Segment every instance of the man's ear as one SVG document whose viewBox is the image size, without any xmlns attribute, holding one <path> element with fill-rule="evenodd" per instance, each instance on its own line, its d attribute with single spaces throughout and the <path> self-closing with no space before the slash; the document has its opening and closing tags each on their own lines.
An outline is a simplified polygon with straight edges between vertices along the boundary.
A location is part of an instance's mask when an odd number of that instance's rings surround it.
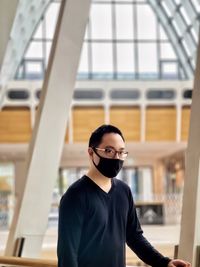
<svg viewBox="0 0 200 267">
<path fill-rule="evenodd" d="M 93 154 L 93 150 L 90 146 L 88 149 L 88 153 L 91 157 Z"/>
</svg>

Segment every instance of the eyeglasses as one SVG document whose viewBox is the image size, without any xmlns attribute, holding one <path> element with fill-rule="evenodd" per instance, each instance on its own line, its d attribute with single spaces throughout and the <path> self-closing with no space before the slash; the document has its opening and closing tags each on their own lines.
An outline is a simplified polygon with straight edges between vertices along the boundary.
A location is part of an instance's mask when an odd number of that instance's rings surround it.
<svg viewBox="0 0 200 267">
<path fill-rule="evenodd" d="M 104 152 L 105 156 L 108 158 L 114 159 L 116 156 L 117 153 L 120 160 L 121 158 L 122 160 L 126 159 L 126 158 L 128 154 L 128 152 L 123 150 L 118 151 L 113 148 L 110 147 L 106 148 L 99 148 L 95 147 L 92 149 Z"/>
</svg>

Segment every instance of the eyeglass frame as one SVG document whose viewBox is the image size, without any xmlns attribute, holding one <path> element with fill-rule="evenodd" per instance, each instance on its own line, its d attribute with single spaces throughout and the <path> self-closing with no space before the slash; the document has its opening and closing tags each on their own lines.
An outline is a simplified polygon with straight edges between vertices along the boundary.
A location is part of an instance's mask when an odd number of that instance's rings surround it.
<svg viewBox="0 0 200 267">
<path fill-rule="evenodd" d="M 113 157 L 112 157 L 109 159 L 113 159 L 117 156 L 115 155 L 118 155 L 119 159 L 125 160 L 126 159 L 128 155 L 128 151 L 124 151 L 122 149 L 122 151 L 120 150 L 118 151 L 112 147 L 113 148 L 109 147 L 105 148 L 92 147 L 96 153 L 98 156 L 98 154 L 95 150 L 97 150 L 106 152 L 106 149 L 112 149 L 110 150 L 114 151 Z M 119 153 L 123 153 L 124 157 L 125 158 L 121 157 Z"/>
</svg>

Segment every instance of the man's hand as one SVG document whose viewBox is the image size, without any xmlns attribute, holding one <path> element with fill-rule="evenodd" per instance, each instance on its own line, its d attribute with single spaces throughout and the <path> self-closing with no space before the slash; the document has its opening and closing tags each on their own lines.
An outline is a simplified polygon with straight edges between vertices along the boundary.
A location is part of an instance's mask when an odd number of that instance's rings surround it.
<svg viewBox="0 0 200 267">
<path fill-rule="evenodd" d="M 168 265 L 168 267 L 191 267 L 191 264 L 187 262 L 182 260 L 177 259 L 175 260 L 171 260 Z"/>
</svg>

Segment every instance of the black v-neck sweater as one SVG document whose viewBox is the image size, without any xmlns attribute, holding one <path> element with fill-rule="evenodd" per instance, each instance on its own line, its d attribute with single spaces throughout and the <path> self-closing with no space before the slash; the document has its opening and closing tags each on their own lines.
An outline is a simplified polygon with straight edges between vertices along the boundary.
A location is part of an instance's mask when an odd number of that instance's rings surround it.
<svg viewBox="0 0 200 267">
<path fill-rule="evenodd" d="M 144 236 L 138 220 L 130 188 L 123 182 L 115 178 L 112 179 L 112 185 L 110 191 L 107 193 L 103 190 L 87 176 L 84 176 L 71 186 L 63 196 L 60 203 L 59 216 L 58 239 L 57 253 L 58 255 L 58 267 L 125 267 L 125 243 L 146 263 L 151 266 L 158 267 L 167 267 L 170 259 L 161 255 L 158 251 L 154 249 Z"/>
</svg>

